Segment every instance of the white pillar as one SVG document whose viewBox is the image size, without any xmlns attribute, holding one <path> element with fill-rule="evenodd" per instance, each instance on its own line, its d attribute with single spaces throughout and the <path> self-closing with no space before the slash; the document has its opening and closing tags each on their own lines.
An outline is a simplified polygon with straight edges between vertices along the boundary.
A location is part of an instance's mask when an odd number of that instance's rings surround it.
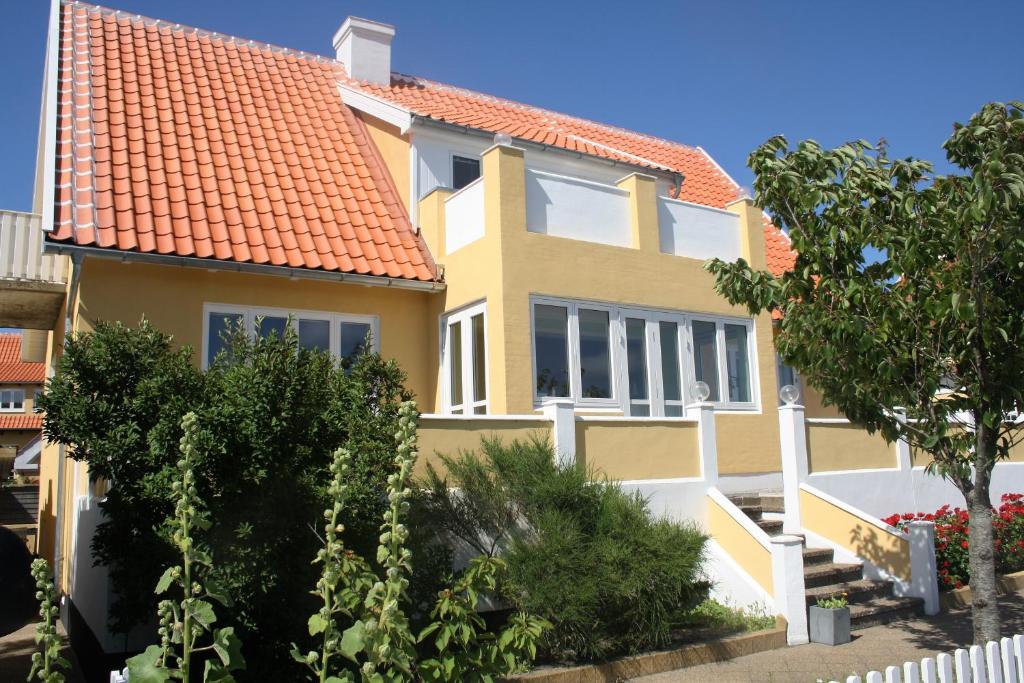
<svg viewBox="0 0 1024 683">
<path fill-rule="evenodd" d="M 545 399 L 543 406 L 543 411 L 546 418 L 553 422 L 553 437 L 556 459 L 559 465 L 567 467 L 573 465 L 576 460 L 576 439 L 574 403 L 571 399 Z"/>
<path fill-rule="evenodd" d="M 925 521 L 913 521 L 908 524 L 907 532 L 909 540 L 911 572 L 910 586 L 905 595 L 923 598 L 925 612 L 928 616 L 939 612 L 939 597 L 935 551 L 935 522 Z"/>
<path fill-rule="evenodd" d="M 706 487 L 713 487 L 717 486 L 719 476 L 718 472 L 716 427 L 714 405 L 706 402 L 693 404 L 686 406 L 686 413 L 688 417 L 696 417 L 698 421 L 698 443 L 702 477 Z"/>
<path fill-rule="evenodd" d="M 787 619 L 787 644 L 792 645 L 809 643 L 802 548 L 803 538 L 786 534 L 770 537 L 771 548 L 773 591 L 776 611 Z"/>
<path fill-rule="evenodd" d="M 803 405 L 789 404 L 779 407 L 781 460 L 783 480 L 785 514 L 783 528 L 783 534 L 802 534 L 802 527 L 799 493 L 800 484 L 806 481 L 808 476 L 808 457 Z"/>
</svg>

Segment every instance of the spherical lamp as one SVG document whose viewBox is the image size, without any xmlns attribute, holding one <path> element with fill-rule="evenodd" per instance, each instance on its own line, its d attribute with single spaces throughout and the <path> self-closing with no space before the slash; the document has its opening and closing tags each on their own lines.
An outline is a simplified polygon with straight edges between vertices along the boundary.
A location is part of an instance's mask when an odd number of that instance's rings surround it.
<svg viewBox="0 0 1024 683">
<path fill-rule="evenodd" d="M 693 393 L 701 404 L 707 401 L 711 393 L 710 387 L 706 382 L 698 381 L 693 385 Z"/>
<path fill-rule="evenodd" d="M 787 384 L 780 388 L 779 396 L 786 405 L 792 405 L 796 403 L 799 398 L 800 394 L 799 388 L 792 384 Z"/>
</svg>

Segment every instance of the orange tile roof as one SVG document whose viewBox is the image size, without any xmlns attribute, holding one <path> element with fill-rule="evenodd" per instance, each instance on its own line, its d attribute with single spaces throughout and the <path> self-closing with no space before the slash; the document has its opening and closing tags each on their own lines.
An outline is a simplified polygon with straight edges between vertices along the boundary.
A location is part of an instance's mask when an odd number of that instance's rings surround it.
<svg viewBox="0 0 1024 683">
<path fill-rule="evenodd" d="M 41 429 L 42 425 L 42 415 L 30 414 L 0 414 L 0 430 L 34 430 Z"/>
<path fill-rule="evenodd" d="M 427 248 L 413 230 L 392 181 L 361 120 L 342 103 L 336 83 L 345 75 L 335 61 L 78 3 L 63 5 L 60 25 L 55 228 L 48 238 L 73 245 L 429 281 L 438 277 Z"/>
<path fill-rule="evenodd" d="M 46 374 L 45 364 L 24 362 L 21 359 L 21 334 L 0 334 L 0 383 L 44 383 Z"/>
<path fill-rule="evenodd" d="M 452 124 L 495 133 L 505 133 L 515 138 L 651 168 L 683 173 L 685 177 L 679 199 L 719 208 L 738 198 L 739 187 L 702 148 L 694 147 L 477 92 L 407 75 L 393 74 L 389 87 L 346 78 L 344 83 L 364 93 L 391 103 L 413 114 Z M 792 268 L 795 258 L 787 236 L 767 219 L 764 226 L 768 266 L 773 273 L 780 274 Z"/>
</svg>

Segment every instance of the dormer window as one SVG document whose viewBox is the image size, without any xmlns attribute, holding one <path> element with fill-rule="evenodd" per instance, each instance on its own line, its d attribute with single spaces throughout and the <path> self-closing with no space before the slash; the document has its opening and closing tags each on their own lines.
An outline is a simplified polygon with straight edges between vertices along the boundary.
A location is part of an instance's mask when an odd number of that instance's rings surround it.
<svg viewBox="0 0 1024 683">
<path fill-rule="evenodd" d="M 455 191 L 461 189 L 480 177 L 481 173 L 480 158 L 452 155 L 452 186 Z"/>
</svg>

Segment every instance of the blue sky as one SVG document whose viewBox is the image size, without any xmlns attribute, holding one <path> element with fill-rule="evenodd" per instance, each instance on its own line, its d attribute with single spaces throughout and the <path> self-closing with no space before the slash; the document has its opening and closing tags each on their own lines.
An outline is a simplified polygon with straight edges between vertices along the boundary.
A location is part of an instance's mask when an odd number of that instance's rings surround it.
<svg viewBox="0 0 1024 683">
<path fill-rule="evenodd" d="M 121 9 L 303 50 L 331 54 L 331 35 L 348 13 L 395 24 L 394 69 L 705 147 L 741 184 L 752 182 L 744 161 L 748 153 L 771 134 L 784 133 L 792 140 L 810 137 L 830 146 L 852 138 L 888 139 L 891 153 L 941 160 L 941 146 L 954 120 L 964 120 L 988 100 L 1024 99 L 1024 66 L 1019 49 L 1024 2 L 861 1 L 857 2 L 699 2 L 625 3 L 600 0 L 578 3 L 525 0 L 517 3 L 344 0 L 174 0 L 110 0 Z M 0 32 L 0 208 L 30 210 L 48 2 L 44 0 L 5 0 Z"/>
</svg>

